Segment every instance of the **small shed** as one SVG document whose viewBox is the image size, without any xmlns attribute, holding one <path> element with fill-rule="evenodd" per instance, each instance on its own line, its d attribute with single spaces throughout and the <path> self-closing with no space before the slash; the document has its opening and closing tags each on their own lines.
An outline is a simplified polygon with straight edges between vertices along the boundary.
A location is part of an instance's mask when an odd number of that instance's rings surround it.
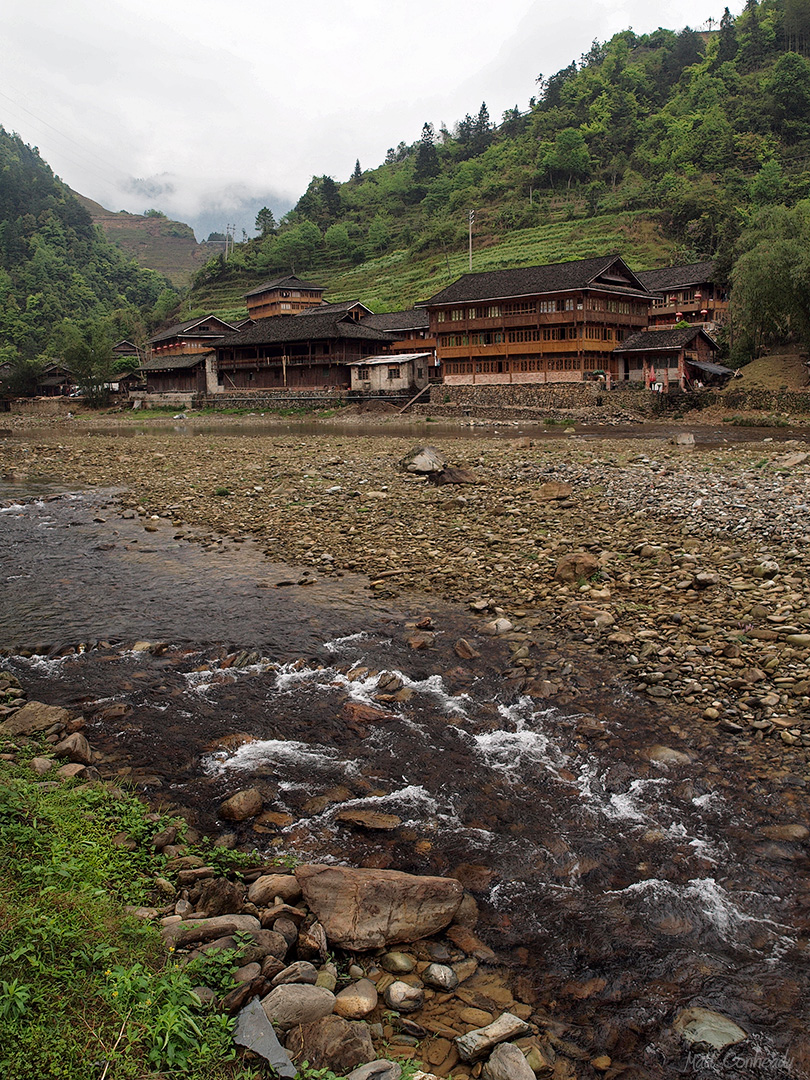
<svg viewBox="0 0 810 1080">
<path fill-rule="evenodd" d="M 350 363 L 351 379 L 351 390 L 376 395 L 424 388 L 428 384 L 430 367 L 435 363 L 433 353 L 394 354 L 370 357 Z"/>
</svg>

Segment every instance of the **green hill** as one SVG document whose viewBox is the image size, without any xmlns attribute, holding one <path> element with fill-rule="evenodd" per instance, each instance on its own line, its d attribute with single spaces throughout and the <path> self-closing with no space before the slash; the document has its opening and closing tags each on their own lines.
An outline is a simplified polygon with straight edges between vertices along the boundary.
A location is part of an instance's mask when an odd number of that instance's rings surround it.
<svg viewBox="0 0 810 1080">
<path fill-rule="evenodd" d="M 48 352 L 60 355 L 66 327 L 91 319 L 108 319 L 111 333 L 133 333 L 143 325 L 142 313 L 159 305 L 159 311 L 175 304 L 165 278 L 150 270 L 143 269 L 100 235 L 90 215 L 68 187 L 56 177 L 34 149 L 0 127 L 0 341 L 0 360 L 14 362 Z"/>
<path fill-rule="evenodd" d="M 346 183 L 315 175 L 293 210 L 278 223 L 263 219 L 264 236 L 237 247 L 228 261 L 213 259 L 199 272 L 186 303 L 191 313 L 211 309 L 231 319 L 244 312 L 243 294 L 265 278 L 293 269 L 325 286 L 330 300 L 358 297 L 379 310 L 408 306 L 466 270 L 469 211 L 474 211 L 473 270 L 618 252 L 637 268 L 715 258 L 723 274 L 731 271 L 739 235 L 756 223 L 757 215 L 781 204 L 792 207 L 810 195 L 810 12 L 805 0 L 750 0 L 737 20 L 726 11 L 718 30 L 708 33 L 660 29 L 644 36 L 626 30 L 604 43 L 594 42 L 579 60 L 537 83 L 539 93 L 524 108 L 514 107 L 493 124 L 484 103 L 449 130 L 425 124 L 419 142 L 392 147 L 378 168 L 356 171 Z"/>
</svg>

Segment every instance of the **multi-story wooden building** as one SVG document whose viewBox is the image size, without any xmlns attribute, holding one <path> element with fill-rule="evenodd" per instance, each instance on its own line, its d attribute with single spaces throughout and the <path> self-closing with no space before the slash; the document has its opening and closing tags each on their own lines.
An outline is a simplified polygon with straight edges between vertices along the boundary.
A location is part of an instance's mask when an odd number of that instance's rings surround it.
<svg viewBox="0 0 810 1080">
<path fill-rule="evenodd" d="M 260 320 L 280 316 L 293 316 L 322 304 L 324 288 L 302 280 L 293 274 L 283 276 L 264 283 L 245 295 L 249 319 Z"/>
<path fill-rule="evenodd" d="M 603 371 L 609 381 L 619 378 L 618 362 L 612 351 L 625 337 L 647 326 L 652 297 L 619 255 L 614 255 L 541 266 L 467 274 L 426 301 L 430 334 L 435 338 L 445 384 L 525 384 L 581 381 Z"/>
<path fill-rule="evenodd" d="M 294 318 L 262 319 L 242 332 L 223 338 L 216 346 L 216 369 L 219 390 L 258 390 L 271 388 L 304 389 L 349 389 L 351 382 L 349 363 L 389 351 L 392 336 L 363 324 L 364 320 L 355 319 L 351 311 L 336 311 L 328 304 L 325 311 L 313 310 Z"/>
<path fill-rule="evenodd" d="M 171 357 L 200 355 L 211 351 L 214 342 L 226 335 L 234 332 L 237 328 L 233 325 L 212 314 L 176 325 L 149 339 L 147 343 L 148 360 L 165 359 Z"/>
<path fill-rule="evenodd" d="M 671 389 L 692 390 L 699 389 L 706 385 L 722 385 L 733 376 L 733 371 L 714 362 L 719 347 L 712 337 L 699 325 L 669 329 L 653 328 L 636 334 L 625 340 L 615 351 L 623 378 L 644 384 L 648 388 L 668 393 Z"/>
<path fill-rule="evenodd" d="M 728 319 L 729 299 L 727 287 L 717 280 L 714 263 L 708 260 L 696 263 L 639 272 L 637 276 L 647 290 L 655 294 L 650 316 L 650 327 L 671 328 L 683 321 L 702 327 L 710 332 L 720 328 Z"/>
<path fill-rule="evenodd" d="M 435 340 L 431 335 L 429 313 L 423 306 L 411 309 L 370 315 L 366 324 L 393 335 L 395 339 L 392 345 L 392 351 L 396 353 L 431 352 L 435 354 L 436 344 Z"/>
</svg>

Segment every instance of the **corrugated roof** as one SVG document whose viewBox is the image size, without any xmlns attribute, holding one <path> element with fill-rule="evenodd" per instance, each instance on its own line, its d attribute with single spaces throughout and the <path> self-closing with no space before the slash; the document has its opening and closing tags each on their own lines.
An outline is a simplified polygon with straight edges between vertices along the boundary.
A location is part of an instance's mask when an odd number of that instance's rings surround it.
<svg viewBox="0 0 810 1080">
<path fill-rule="evenodd" d="M 607 286 L 627 294 L 647 295 L 644 286 L 619 255 L 605 256 L 560 263 L 464 275 L 451 285 L 437 293 L 425 302 L 427 307 L 469 301 L 495 300 L 594 287 L 597 283 L 600 288 Z M 608 273 L 615 268 L 615 276 Z"/>
<path fill-rule="evenodd" d="M 671 289 L 687 287 L 699 284 L 713 282 L 715 269 L 714 262 L 710 260 L 695 263 L 661 268 L 638 272 L 637 276 L 645 287 L 652 292 L 664 292 Z"/>
<path fill-rule="evenodd" d="M 373 356 L 350 362 L 347 366 L 376 366 L 386 364 L 391 365 L 399 363 L 410 362 L 419 359 L 433 359 L 432 353 L 423 353 L 393 354 L 389 354 L 381 356 Z"/>
<path fill-rule="evenodd" d="M 305 289 L 312 291 L 325 292 L 324 288 L 302 280 L 294 275 L 284 275 L 263 283 L 244 295 L 247 298 L 278 288 Z"/>
<path fill-rule="evenodd" d="M 330 339 L 364 339 L 390 343 L 392 339 L 390 335 L 366 326 L 364 320 L 358 322 L 344 314 L 317 308 L 291 318 L 272 318 L 259 320 L 256 324 L 239 333 L 227 336 L 217 343 L 217 348 Z"/>
</svg>

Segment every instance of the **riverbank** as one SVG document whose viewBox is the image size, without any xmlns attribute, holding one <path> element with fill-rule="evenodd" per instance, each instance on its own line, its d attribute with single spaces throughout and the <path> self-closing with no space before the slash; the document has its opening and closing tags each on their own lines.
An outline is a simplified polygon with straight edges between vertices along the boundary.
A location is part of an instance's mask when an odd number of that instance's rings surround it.
<svg viewBox="0 0 810 1080">
<path fill-rule="evenodd" d="M 704 450 L 651 439 L 568 438 L 542 442 L 480 433 L 438 446 L 450 464 L 465 469 L 474 483 L 438 486 L 399 467 L 413 440 L 381 433 L 370 436 L 276 433 L 221 435 L 216 422 L 198 436 L 182 438 L 157 426 L 124 440 L 84 424 L 32 428 L 29 433 L 0 441 L 0 474 L 24 482 L 46 479 L 63 484 L 121 487 L 120 505 L 149 531 L 164 518 L 191 541 L 219 548 L 224 538 L 260 544 L 267 557 L 332 579 L 348 572 L 365 574 L 376 597 L 392 597 L 413 588 L 467 605 L 510 642 L 514 659 L 510 675 L 535 696 L 562 704 L 578 698 L 577 684 L 565 675 L 564 650 L 599 658 L 636 689 L 668 708 L 677 708 L 731 740 L 769 741 L 804 773 L 810 753 L 810 533 L 810 459 L 801 445 L 766 441 Z"/>
</svg>

